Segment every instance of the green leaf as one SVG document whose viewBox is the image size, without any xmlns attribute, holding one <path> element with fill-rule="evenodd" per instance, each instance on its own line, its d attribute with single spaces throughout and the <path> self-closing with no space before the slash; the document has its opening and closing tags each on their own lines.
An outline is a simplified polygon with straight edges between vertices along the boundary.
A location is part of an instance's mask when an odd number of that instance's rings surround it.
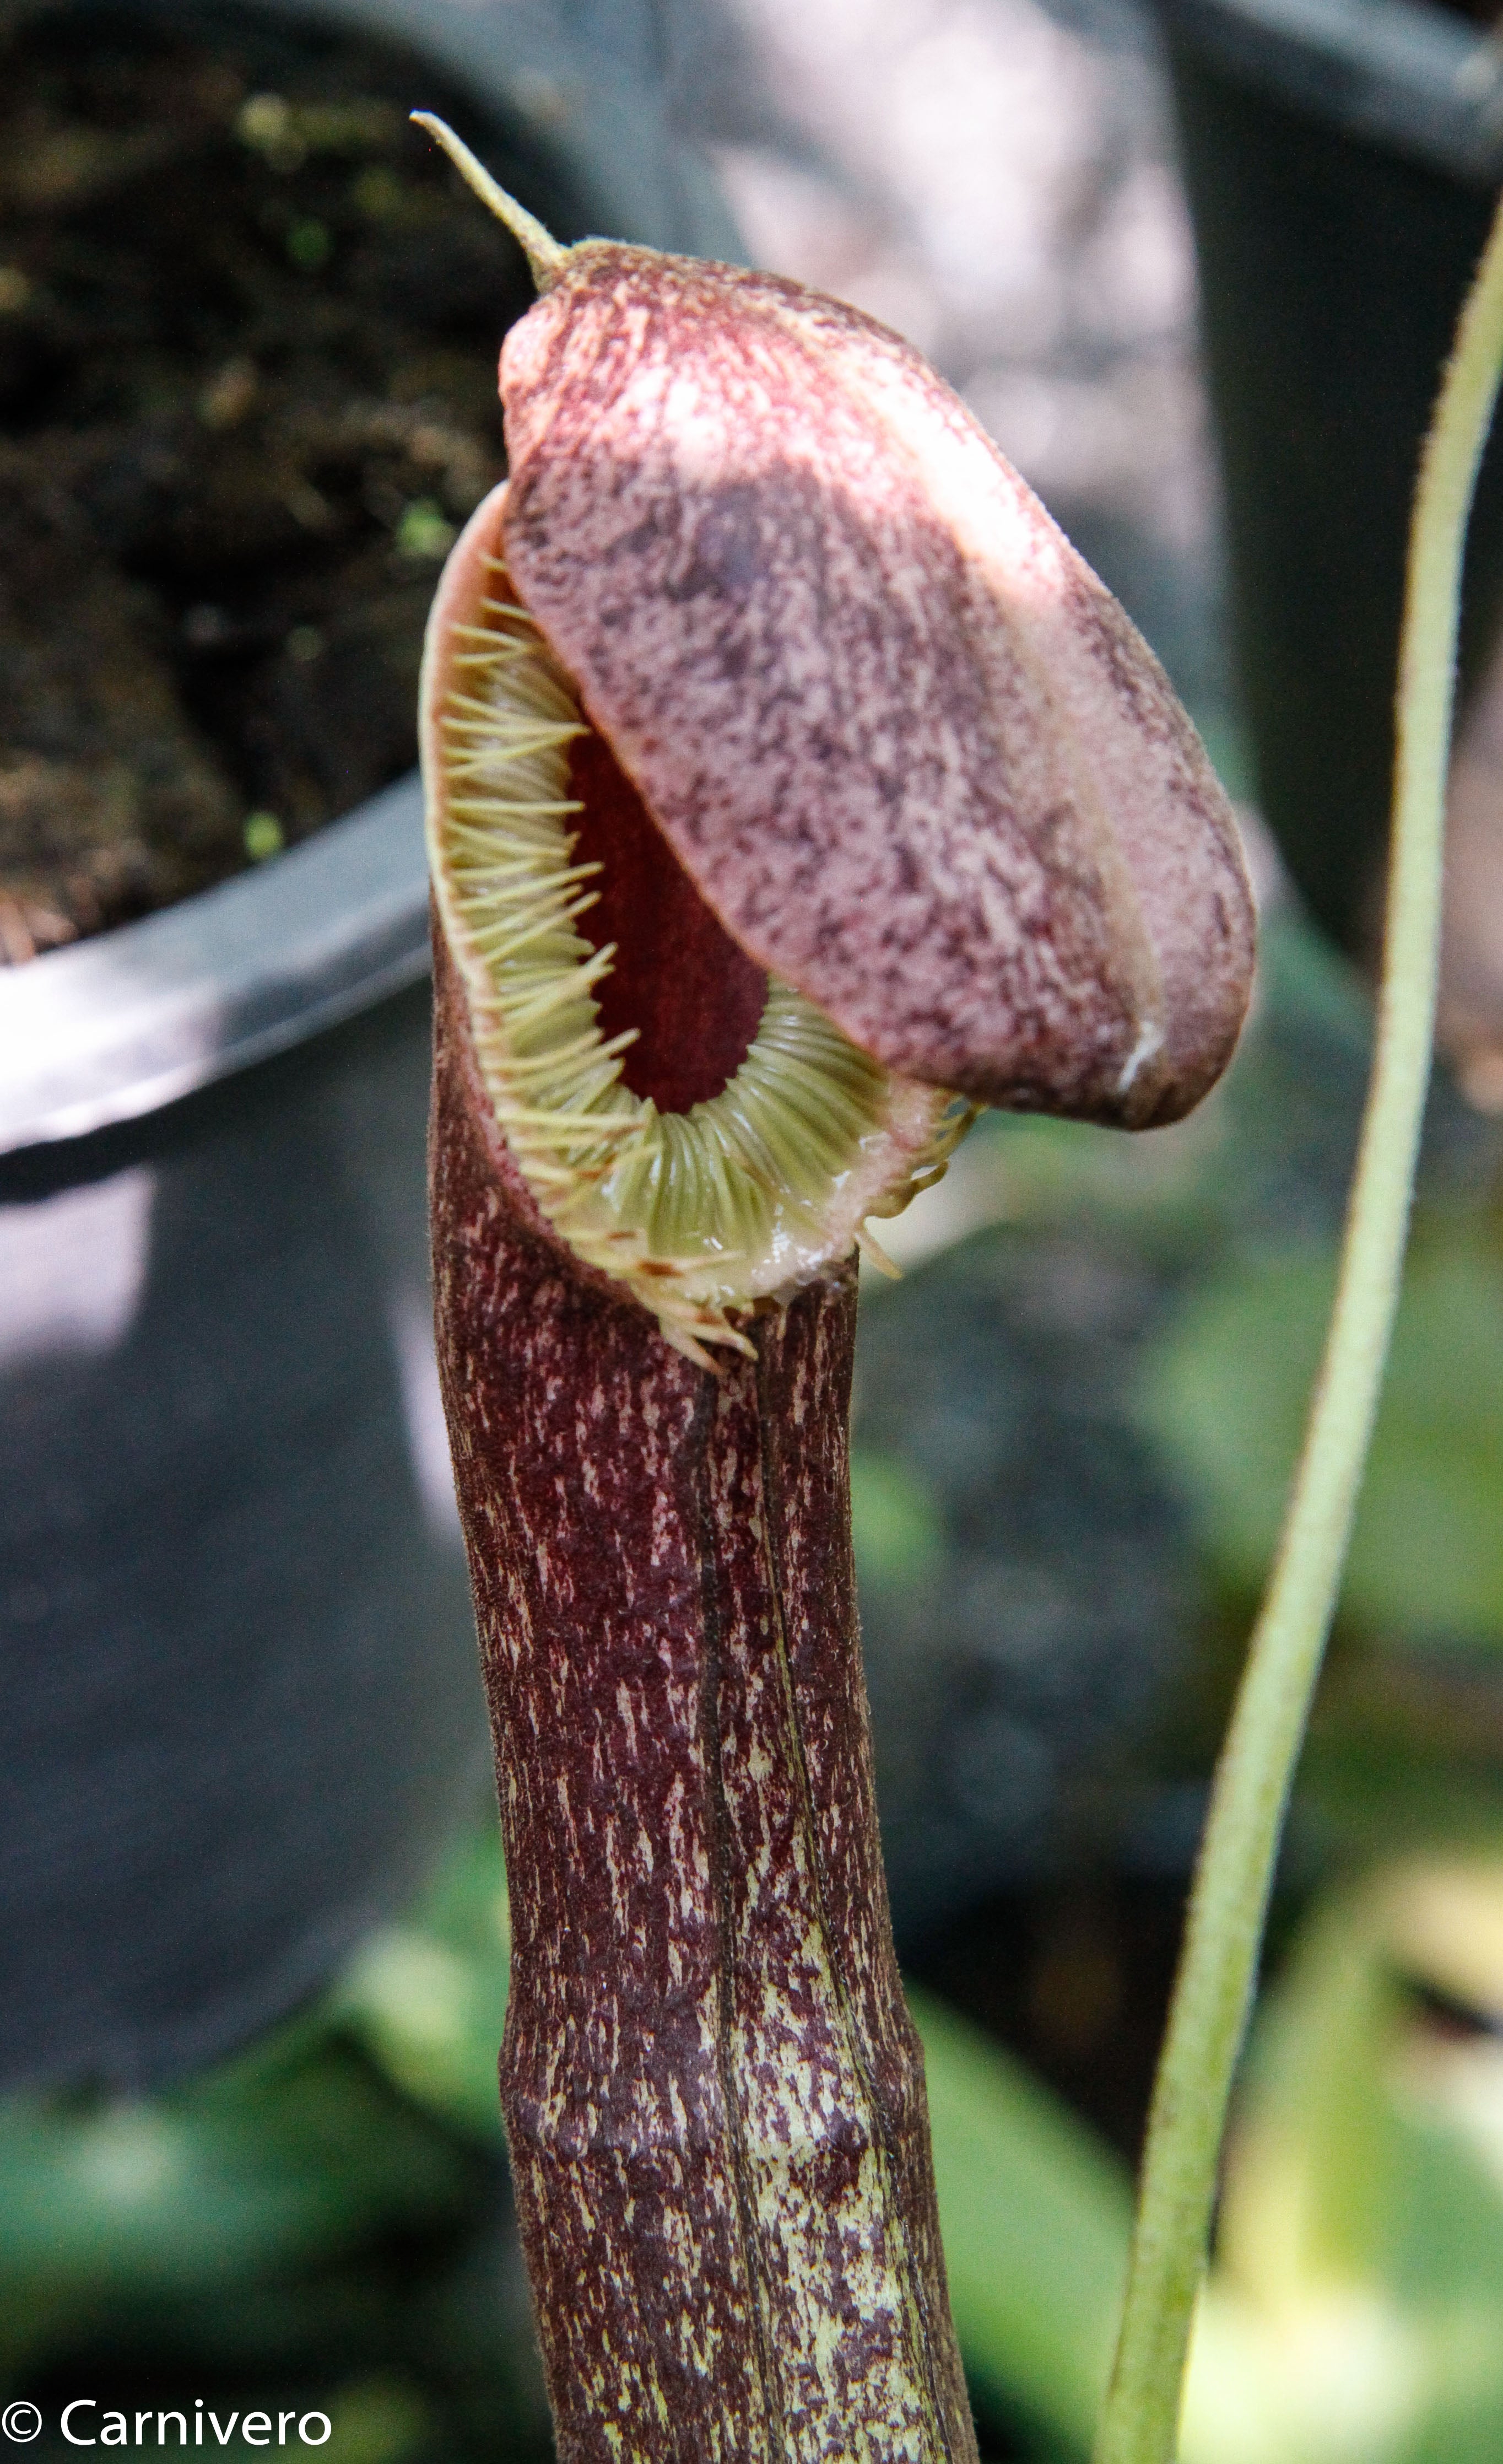
<svg viewBox="0 0 1503 2464">
<path fill-rule="evenodd" d="M 1347 1613 L 1370 1628 L 1486 1645 L 1503 1641 L 1503 1512 L 1499 1511 L 1498 1466 L 1503 1461 L 1503 1265 L 1476 1227 L 1427 1226 L 1410 1262 L 1342 1596 Z M 1335 1258 L 1322 1248 L 1275 1254 L 1218 1275 L 1192 1299 L 1153 1364 L 1143 1393 L 1144 1419 L 1170 1456 L 1223 1571 L 1249 1592 L 1259 1588 L 1276 1541 L 1334 1290 Z"/>
<path fill-rule="evenodd" d="M 461 2149 L 400 2101 L 349 2045 L 311 2044 L 300 2026 L 241 2061 L 151 2099 L 13 2097 L 0 2103 L 0 2362 L 14 2363 L 99 2320 L 181 2319 L 230 2297 L 244 2308 L 265 2288 L 348 2258 L 382 2230 L 431 2231 L 466 2214 L 474 2202 L 473 2169 Z"/>
<path fill-rule="evenodd" d="M 876 1585 L 898 1585 L 920 1579 L 944 1558 L 946 1546 L 942 1505 L 932 1488 L 906 1463 L 895 1456 L 859 1448 L 853 1451 L 851 1469 L 853 1541 L 860 1580 Z"/>
<path fill-rule="evenodd" d="M 425 1903 L 405 1923 L 379 1928 L 350 1961 L 328 2006 L 330 2016 L 358 2037 L 378 2067 L 417 2105 L 487 2146 L 502 2142 L 497 2065 L 508 1997 L 511 1945 L 509 1903 L 498 1826 L 492 1818 L 470 1837 L 448 1861 Z"/>
<path fill-rule="evenodd" d="M 909 1988 L 908 2002 L 923 2037 L 940 2211 L 952 2308 L 968 2373 L 982 2398 L 1032 2418 L 1071 2454 L 1087 2455 L 1110 2362 L 1125 2273 L 1131 2206 L 1129 2187 L 1121 2167 L 1086 2125 L 982 2033 L 931 1998 Z"/>
<path fill-rule="evenodd" d="M 1418 1859 L 1328 1893 L 1316 1906 L 1259 2026 L 1228 2159 L 1215 2286 L 1192 2362 L 1183 2440 L 1186 2464 L 1498 2464 L 1503 2437 L 1503 2046 L 1486 2031 L 1458 2028 L 1452 2012 L 1457 1956 L 1469 1972 L 1492 1960 L 1503 1936 L 1503 1861 Z M 1443 1994 L 1443 2018 L 1425 1997 Z M 1492 1937 L 1479 1963 L 1477 1934 Z"/>
<path fill-rule="evenodd" d="M 320 2298 L 341 2321 L 367 2299 L 356 2277 L 316 2292 L 309 2272 L 341 2266 L 392 2227 L 417 2233 L 468 2215 L 477 2192 L 474 2158 L 453 2129 L 493 2150 L 502 2139 L 495 2066 L 507 1998 L 510 1931 L 499 1838 L 493 1818 L 463 1842 L 412 1919 L 369 1937 L 322 2003 L 237 2059 L 149 2098 L 21 2096 L 0 2101 L 0 2358 L 17 2360 L 95 2318 L 193 2321 L 222 2345 L 232 2310 L 253 2342 L 258 2320 L 269 2348 L 279 2340 L 288 2303 L 308 2321 Z"/>
</svg>

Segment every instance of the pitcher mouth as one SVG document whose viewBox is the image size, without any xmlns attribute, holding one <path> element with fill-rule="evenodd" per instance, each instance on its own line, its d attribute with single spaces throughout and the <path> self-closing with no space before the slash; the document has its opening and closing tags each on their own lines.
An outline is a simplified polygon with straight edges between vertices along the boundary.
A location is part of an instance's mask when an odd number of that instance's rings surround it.
<svg viewBox="0 0 1503 2464">
<path fill-rule="evenodd" d="M 495 555 L 502 490 L 475 514 L 452 559 L 465 589 L 441 589 L 430 625 L 423 701 L 429 847 L 441 920 L 465 988 L 479 1071 L 498 1125 L 541 1214 L 582 1262 L 611 1277 L 657 1315 L 666 1340 L 706 1367 L 708 1345 L 752 1349 L 731 1315 L 784 1297 L 861 1244 L 881 1255 L 864 1221 L 895 1213 L 938 1177 L 975 1111 L 964 1099 L 895 1075 L 847 1039 L 805 994 L 763 972 L 732 940 L 683 871 Z"/>
</svg>

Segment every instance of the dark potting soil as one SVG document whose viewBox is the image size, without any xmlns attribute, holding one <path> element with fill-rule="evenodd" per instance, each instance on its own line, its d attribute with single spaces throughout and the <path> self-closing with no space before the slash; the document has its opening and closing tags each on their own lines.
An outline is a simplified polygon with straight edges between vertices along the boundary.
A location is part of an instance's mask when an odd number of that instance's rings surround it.
<svg viewBox="0 0 1503 2464">
<path fill-rule="evenodd" d="M 422 630 L 442 557 L 457 527 L 504 469 L 495 365 L 500 335 L 533 297 L 521 255 L 405 115 L 417 105 L 440 109 L 521 188 L 528 176 L 417 61 L 395 48 L 232 17 L 197 17 L 193 38 L 98 14 L 37 17 L 0 6 L 0 960 L 14 962 L 181 899 L 307 836 L 411 766 Z"/>
</svg>

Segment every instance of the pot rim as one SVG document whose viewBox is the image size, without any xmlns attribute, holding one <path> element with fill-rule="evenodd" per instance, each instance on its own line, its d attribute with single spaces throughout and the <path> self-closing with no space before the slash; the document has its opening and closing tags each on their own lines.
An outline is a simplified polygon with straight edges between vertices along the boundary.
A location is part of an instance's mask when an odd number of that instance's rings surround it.
<svg viewBox="0 0 1503 2464">
<path fill-rule="evenodd" d="M 1271 95 L 1356 137 L 1473 185 L 1495 187 L 1503 176 L 1503 47 L 1496 35 L 1427 0 L 1157 0 L 1159 18 L 1174 41 L 1230 78 Z"/>
<path fill-rule="evenodd" d="M 0 971 L 0 1155 L 77 1136 L 145 1113 L 317 1034 L 419 980 L 428 969 L 428 891 L 421 783 L 415 770 L 290 851 L 152 915 Z M 513 132 L 577 195 L 604 232 L 723 258 L 740 255 L 737 233 L 708 167 L 670 127 L 664 99 L 527 0 L 488 8 L 474 0 L 200 0 L 202 15 L 273 14 L 386 37 L 431 58 L 436 74 Z M 109 11 L 185 25 L 185 0 L 23 0 L 22 16 Z"/>
</svg>

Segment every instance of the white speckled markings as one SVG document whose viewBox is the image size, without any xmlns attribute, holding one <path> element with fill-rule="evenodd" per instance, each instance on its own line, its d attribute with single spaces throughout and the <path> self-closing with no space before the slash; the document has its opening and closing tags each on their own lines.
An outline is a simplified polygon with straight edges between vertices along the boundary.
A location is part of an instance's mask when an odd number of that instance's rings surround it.
<svg viewBox="0 0 1503 2464">
<path fill-rule="evenodd" d="M 856 1281 L 847 1267 L 751 1322 L 755 1351 L 713 1376 L 667 1347 L 647 1313 L 560 1250 L 477 1101 L 450 975 L 440 959 L 434 1193 L 440 1351 L 496 1744 L 513 1922 L 513 1976 L 500 2076 L 522 2223 L 561 2456 L 566 2463 L 972 2464 L 975 2454 L 939 2254 L 920 2057 L 897 1979 L 878 1850 L 849 1547 L 845 1440 Z"/>
</svg>

